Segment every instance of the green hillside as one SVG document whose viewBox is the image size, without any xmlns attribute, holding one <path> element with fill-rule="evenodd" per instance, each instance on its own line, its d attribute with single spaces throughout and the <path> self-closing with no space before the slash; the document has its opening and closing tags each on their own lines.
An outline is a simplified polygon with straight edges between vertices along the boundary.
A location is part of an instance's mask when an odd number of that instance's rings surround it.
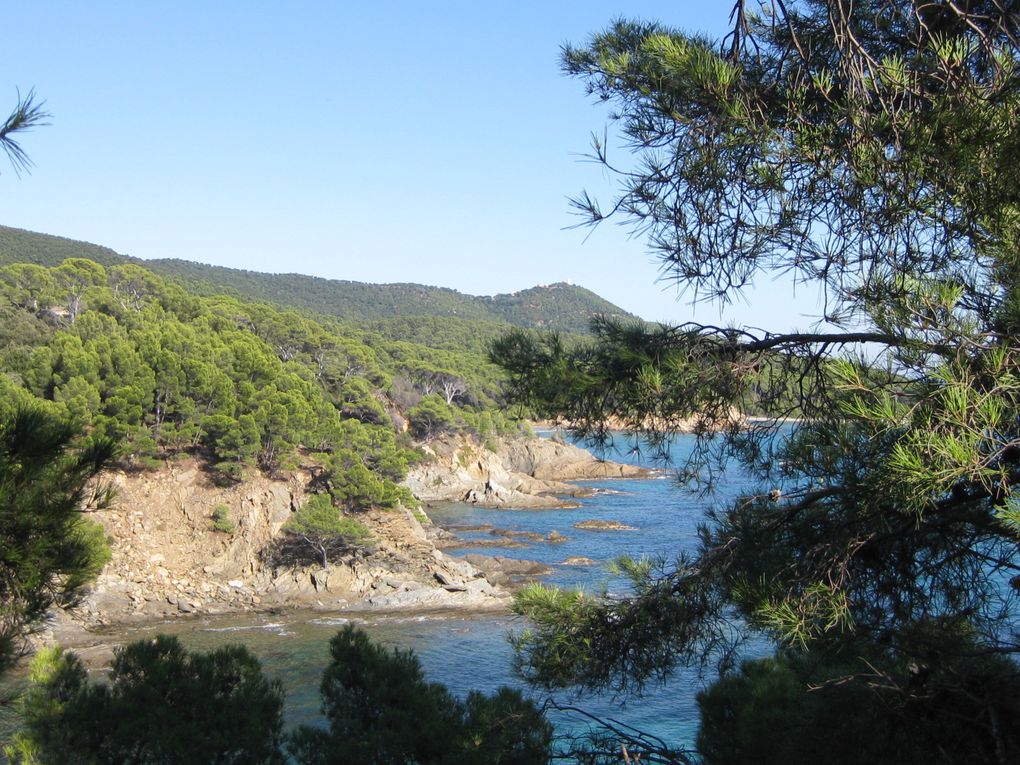
<svg viewBox="0 0 1020 765">
<path fill-rule="evenodd" d="M 536 287 L 516 293 L 488 297 L 466 295 L 450 289 L 413 284 L 370 284 L 293 274 L 270 274 L 207 265 L 179 259 L 151 260 L 144 261 L 118 254 L 108 248 L 77 241 L 0 226 L 0 265 L 22 262 L 54 267 L 68 257 L 86 258 L 107 266 L 133 262 L 165 276 L 173 277 L 197 294 L 208 295 L 227 293 L 360 323 L 392 320 L 396 317 L 455 317 L 472 322 L 504 323 L 527 328 L 540 328 L 586 334 L 592 316 L 599 314 L 620 318 L 636 318 L 587 289 L 563 283 Z"/>
<path fill-rule="evenodd" d="M 61 237 L 41 234 L 4 226 L 0 226 L 0 266 L 16 263 L 28 263 L 50 267 L 58 265 L 67 258 L 84 258 L 106 266 L 135 262 L 142 264 L 140 260 L 119 254 L 109 248 Z"/>
<path fill-rule="evenodd" d="M 134 263 L 105 266 L 84 258 L 71 258 L 54 267 L 23 263 L 0 265 L 0 416 L 18 407 L 40 408 L 91 436 L 105 436 L 117 443 L 124 463 L 137 468 L 185 454 L 199 456 L 221 481 L 239 480 L 256 468 L 271 473 L 311 460 L 320 471 L 316 479 L 338 507 L 353 510 L 412 501 L 397 485 L 416 455 L 411 439 L 424 440 L 443 432 L 472 433 L 482 438 L 517 431 L 502 394 L 506 376 L 479 351 L 460 347 L 457 334 L 440 335 L 448 348 L 430 347 L 271 305 L 224 295 L 200 296 Z"/>
</svg>

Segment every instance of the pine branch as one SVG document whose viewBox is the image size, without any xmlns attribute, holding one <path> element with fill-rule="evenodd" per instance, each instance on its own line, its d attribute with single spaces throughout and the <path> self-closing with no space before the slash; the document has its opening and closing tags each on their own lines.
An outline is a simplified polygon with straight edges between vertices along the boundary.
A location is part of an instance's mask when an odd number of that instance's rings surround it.
<svg viewBox="0 0 1020 765">
<path fill-rule="evenodd" d="M 16 107 L 0 128 L 0 146 L 6 154 L 16 174 L 20 177 L 21 171 L 29 171 L 33 164 L 31 160 L 17 141 L 11 135 L 26 132 L 34 128 L 50 124 L 47 120 L 52 116 L 44 110 L 45 102 L 36 100 L 35 90 L 30 90 L 23 99 L 19 91 Z"/>
</svg>

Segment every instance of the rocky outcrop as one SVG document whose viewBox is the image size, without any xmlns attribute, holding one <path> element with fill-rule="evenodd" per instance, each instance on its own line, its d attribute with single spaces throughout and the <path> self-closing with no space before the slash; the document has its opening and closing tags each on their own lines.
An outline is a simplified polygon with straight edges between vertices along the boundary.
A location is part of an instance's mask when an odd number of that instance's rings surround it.
<svg viewBox="0 0 1020 765">
<path fill-rule="evenodd" d="M 557 481 L 597 480 L 648 476 L 650 471 L 635 466 L 598 459 L 589 452 L 571 444 L 556 440 L 541 438 L 517 438 L 501 441 L 499 451 L 501 460 L 506 469 L 514 473 L 523 474 L 540 481 Z"/>
<path fill-rule="evenodd" d="M 291 514 L 304 502 L 310 475 L 301 469 L 280 480 L 255 473 L 242 483 L 223 487 L 196 460 L 171 461 L 156 470 L 118 472 L 107 476 L 117 493 L 110 508 L 94 513 L 110 538 L 113 557 L 82 604 L 61 616 L 65 624 L 92 626 L 162 618 L 183 613 L 217 613 L 290 607 L 310 607 L 330 610 L 452 608 L 506 608 L 509 596 L 499 584 L 540 575 L 541 570 L 500 559 L 488 559 L 485 569 L 442 553 L 436 546 L 456 547 L 456 538 L 441 540 L 427 534 L 415 513 L 406 510 L 369 512 L 359 516 L 373 534 L 370 549 L 353 551 L 327 566 L 281 567 L 267 553 Z M 406 483 L 420 500 L 465 500 L 492 507 L 572 506 L 588 490 L 563 482 L 569 480 L 645 475 L 642 469 L 600 461 L 578 448 L 542 439 L 499 440 L 494 452 L 466 438 L 445 438 L 427 445 L 432 460 L 413 469 Z M 494 529 L 493 544 L 503 547 L 525 544 L 516 533 Z"/>
<path fill-rule="evenodd" d="M 110 508 L 94 513 L 111 540 L 112 558 L 83 602 L 69 616 L 85 626 L 154 619 L 182 613 L 217 613 L 294 606 L 334 609 L 503 608 L 508 596 L 488 582 L 478 570 L 437 550 L 413 513 L 405 510 L 369 512 L 360 517 L 374 534 L 371 549 L 353 552 L 322 570 L 321 565 L 298 568 L 275 567 L 265 554 L 292 512 L 304 501 L 308 476 L 300 471 L 279 481 L 256 474 L 242 484 L 221 487 L 194 461 L 185 459 L 156 470 L 112 473 L 108 478 L 117 492 Z M 213 516 L 218 507 L 225 516 L 230 531 L 214 530 Z"/>
<path fill-rule="evenodd" d="M 579 506 L 576 498 L 590 495 L 590 490 L 565 481 L 647 476 L 650 471 L 633 466 L 599 460 L 584 450 L 568 444 L 540 438 L 496 439 L 492 450 L 466 437 L 447 436 L 435 440 L 423 447 L 430 459 L 414 467 L 405 482 L 415 496 L 424 501 L 463 501 L 491 508 L 542 508 Z"/>
</svg>

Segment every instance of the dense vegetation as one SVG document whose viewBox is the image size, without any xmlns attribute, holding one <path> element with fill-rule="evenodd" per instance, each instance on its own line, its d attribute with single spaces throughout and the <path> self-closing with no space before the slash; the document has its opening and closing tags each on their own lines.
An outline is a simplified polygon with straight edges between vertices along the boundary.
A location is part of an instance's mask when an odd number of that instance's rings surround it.
<svg viewBox="0 0 1020 765">
<path fill-rule="evenodd" d="M 131 263 L 141 264 L 137 259 L 122 255 L 107 247 L 57 236 L 36 233 L 0 225 L 0 265 L 9 265 L 15 263 L 25 263 L 49 267 L 55 266 L 70 258 L 80 258 L 94 261 L 106 267 Z"/>
<path fill-rule="evenodd" d="M 123 457 L 139 464 L 185 452 L 200 454 L 225 478 L 238 478 L 253 467 L 272 472 L 310 454 L 321 469 L 317 483 L 345 510 L 392 505 L 409 498 L 397 487 L 415 453 L 399 433 L 405 414 L 413 431 L 422 436 L 460 429 L 491 433 L 511 427 L 499 410 L 501 378 L 496 369 L 469 351 L 436 350 L 327 322 L 317 322 L 296 313 L 222 296 L 198 297 L 134 264 L 105 267 L 88 260 L 70 259 L 52 268 L 19 263 L 0 268 L 0 370 L 0 385 L 8 401 L 43 402 L 49 411 L 79 428 L 119 443 Z"/>
<path fill-rule="evenodd" d="M 14 410 L 0 397 L 0 675 L 7 671 L 27 648 L 27 639 L 53 605 L 70 605 L 111 558 L 102 527 L 85 516 L 81 510 L 101 507 L 108 495 L 94 481 L 113 456 L 113 443 L 101 438 L 82 442 L 74 428 L 36 408 Z"/>
<path fill-rule="evenodd" d="M 650 23 L 619 22 L 581 47 L 566 48 L 563 67 L 613 108 L 637 160 L 620 173 L 609 166 L 603 141 L 593 151 L 620 183 L 607 211 L 585 194 L 576 203 L 593 224 L 617 217 L 647 235 L 667 274 L 697 297 L 731 300 L 762 275 L 783 270 L 824 295 L 827 322 L 807 332 L 775 333 L 691 324 L 649 332 L 605 323 L 593 343 L 576 349 L 516 334 L 499 343 L 494 354 L 513 376 L 518 396 L 537 408 L 575 421 L 581 433 L 598 438 L 611 416 L 663 439 L 683 416 L 699 413 L 708 423 L 693 470 L 720 456 L 741 459 L 761 489 L 706 517 L 697 549 L 670 564 L 624 562 L 635 588 L 632 597 L 608 600 L 535 588 L 517 600 L 536 628 L 521 638 L 520 668 L 536 683 L 631 690 L 682 665 L 718 665 L 724 674 L 702 697 L 698 754 L 662 754 L 663 759 L 701 762 L 1006 763 L 1020 761 L 1020 508 L 1020 257 L 1017 228 L 1020 205 L 1020 5 L 1013 2 L 934 3 L 917 0 L 804 0 L 733 8 L 733 30 L 721 44 Z M 793 398 L 806 417 L 786 439 L 777 419 L 748 430 L 728 424 L 729 408 L 762 384 L 782 390 L 752 392 L 764 403 Z M 733 651 L 749 633 L 775 640 L 776 656 L 735 667 Z M 777 418 L 790 410 L 786 403 L 767 410 Z"/>
<path fill-rule="evenodd" d="M 321 688 L 323 707 L 330 728 L 302 726 L 291 736 L 290 751 L 298 762 L 319 765 L 340 765 L 344 763 L 372 763 L 383 765 L 407 763 L 463 765 L 536 765 L 549 762 L 553 729 L 537 706 L 514 689 L 500 688 L 491 696 L 473 691 L 462 701 L 453 697 L 443 685 L 426 682 L 417 659 L 411 652 L 389 651 L 374 644 L 359 630 L 346 626 L 330 643 L 331 661 L 324 672 Z"/>
<path fill-rule="evenodd" d="M 407 460 L 398 447 L 382 407 L 363 386 L 355 395 L 342 383 L 353 356 L 366 359 L 362 383 L 374 375 L 383 383 L 382 371 L 366 366 L 372 358 L 360 344 L 328 337 L 320 328 L 234 301 L 199 300 L 134 265 L 114 266 L 108 271 L 92 261 L 72 259 L 53 269 L 20 264 L 4 268 L 0 281 L 8 317 L 2 363 L 7 397 L 47 401 L 52 411 L 82 429 L 110 437 L 121 444 L 123 453 L 140 462 L 187 450 L 201 450 L 223 475 L 238 477 L 251 465 L 271 471 L 291 461 L 299 444 L 329 454 L 358 439 L 368 445 L 364 458 L 374 465 L 387 465 L 388 475 L 398 480 Z M 359 408 L 357 417 L 341 415 L 343 406 Z M 311 354 L 321 354 L 322 364 L 312 372 Z M 337 381 L 336 390 L 327 392 L 327 386 Z"/>
<path fill-rule="evenodd" d="M 566 49 L 563 65 L 614 111 L 639 160 L 620 172 L 609 166 L 602 141 L 594 154 L 621 183 L 608 213 L 585 194 L 576 204 L 595 223 L 620 216 L 648 235 L 667 272 L 697 295 L 730 301 L 759 275 L 782 270 L 824 292 L 827 322 L 811 331 L 782 334 L 697 325 L 651 330 L 604 321 L 591 344 L 575 346 L 516 332 L 493 348 L 523 403 L 577 423 L 579 433 L 596 437 L 620 419 L 659 444 L 686 415 L 699 415 L 707 425 L 692 469 L 716 457 L 739 458 L 761 488 L 706 517 L 696 549 L 673 562 L 621 561 L 633 593 L 613 598 L 530 588 L 516 602 L 535 627 L 519 637 L 519 668 L 534 684 L 633 691 L 683 665 L 718 666 L 722 675 L 700 697 L 698 752 L 641 751 L 644 762 L 1012 763 L 1020 759 L 1020 508 L 1020 243 L 1020 4 L 995 0 L 943 4 L 917 0 L 801 0 L 763 5 L 759 16 L 735 2 L 732 33 L 720 44 L 649 23 L 619 22 L 584 47 Z M 336 329 L 229 298 L 191 296 L 125 264 L 108 268 L 74 259 L 52 269 L 5 268 L 5 398 L 36 402 L 94 434 L 118 437 L 143 458 L 190 449 L 206 452 L 227 478 L 255 464 L 270 470 L 313 448 L 322 460 L 325 491 L 292 530 L 313 540 L 320 508 L 366 501 L 351 480 L 359 464 L 381 480 L 382 504 L 408 454 L 384 419 L 406 411 L 411 431 L 421 437 L 479 420 L 467 391 L 491 395 L 438 351 L 426 355 L 400 342 L 364 345 L 367 334 Z M 329 730 L 301 730 L 292 740 L 292 754 L 308 762 L 377 761 L 497 761 L 509 750 L 532 762 L 546 757 L 542 725 L 516 697 L 454 701 L 424 682 L 412 660 L 376 653 L 351 630 L 336 638 L 322 691 Z M 67 671 L 43 676 L 26 708 L 39 724 L 25 731 L 24 752 L 75 732 L 64 709 L 88 719 L 90 736 L 112 731 L 73 706 L 87 685 L 69 663 Z M 750 400 L 778 418 L 748 430 L 731 424 L 730 410 Z M 768 636 L 775 654 L 736 666 L 737 651 L 748 636 Z M 487 739 L 470 721 L 509 719 L 523 726 Z M 777 420 L 792 407 L 809 418 L 787 431 Z M 591 762 L 613 762 L 613 749 L 589 753 Z M 336 355 L 316 360 L 323 339 Z"/>
<path fill-rule="evenodd" d="M 33 662 L 30 687 L 20 703 L 25 726 L 5 752 L 17 765 L 104 765 L 269 764 L 273 763 L 395 765 L 413 762 L 422 765 L 539 765 L 550 761 L 552 730 L 541 711 L 517 691 L 502 687 L 491 696 L 474 692 L 461 702 L 442 685 L 425 681 L 419 662 L 410 652 L 388 651 L 372 643 L 363 632 L 348 626 L 330 642 L 331 661 L 324 671 L 321 692 L 327 728 L 304 726 L 284 735 L 281 685 L 264 677 L 259 663 L 243 646 L 227 646 L 208 653 L 187 652 L 175 638 L 163 636 L 131 644 L 116 652 L 107 683 L 91 682 L 78 656 L 56 648 L 41 650 Z"/>
<path fill-rule="evenodd" d="M 584 288 L 563 283 L 532 288 L 516 293 L 484 297 L 465 295 L 450 289 L 412 284 L 377 285 L 292 274 L 269 274 L 212 266 L 176 259 L 143 261 L 118 254 L 105 247 L 0 226 L 0 264 L 29 263 L 53 267 L 68 258 L 86 258 L 108 267 L 133 263 L 186 285 L 191 293 L 207 295 L 231 294 L 239 298 L 277 304 L 324 317 L 335 317 L 350 322 L 384 322 L 397 317 L 441 317 L 473 322 L 509 324 L 521 327 L 538 327 L 586 334 L 591 320 L 596 315 L 635 319 L 631 315 Z"/>
</svg>

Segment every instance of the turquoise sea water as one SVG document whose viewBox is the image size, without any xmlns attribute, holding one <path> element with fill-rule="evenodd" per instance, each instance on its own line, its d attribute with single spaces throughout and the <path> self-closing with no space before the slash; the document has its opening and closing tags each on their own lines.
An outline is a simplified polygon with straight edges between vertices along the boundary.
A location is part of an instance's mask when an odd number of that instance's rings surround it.
<svg viewBox="0 0 1020 765">
<path fill-rule="evenodd" d="M 287 696 L 287 722 L 295 724 L 319 720 L 318 681 L 326 660 L 328 640 L 344 623 L 360 623 L 373 638 L 387 645 L 413 649 L 420 658 L 430 680 L 442 682 L 461 695 L 474 688 L 489 692 L 502 685 L 520 685 L 511 670 L 511 651 L 505 636 L 526 626 L 522 619 L 508 615 L 451 616 L 447 614 L 418 614 L 406 616 L 359 616 L 292 612 L 282 615 L 250 615 L 182 620 L 110 633 L 84 652 L 99 661 L 111 647 L 160 632 L 177 634 L 191 648 L 207 649 L 229 642 L 245 643 L 262 661 L 267 673 L 282 680 Z M 554 530 L 569 538 L 564 543 L 534 542 L 519 548 L 481 547 L 452 550 L 456 556 L 472 552 L 541 561 L 554 569 L 544 581 L 559 586 L 620 594 L 627 585 L 607 570 L 607 564 L 619 555 L 672 557 L 695 544 L 697 526 L 710 503 L 727 503 L 749 485 L 746 478 L 734 469 L 712 497 L 698 497 L 681 489 L 667 468 L 652 478 L 588 482 L 598 493 L 581 501 L 581 508 L 565 510 L 486 510 L 455 502 L 426 509 L 440 525 L 491 525 L 500 529 L 547 534 Z M 636 698 L 558 694 L 556 700 L 655 734 L 675 745 L 692 745 L 696 727 L 695 695 L 711 677 L 699 678 L 694 672 L 682 672 Z M 585 531 L 574 528 L 575 522 L 590 519 L 614 520 L 635 528 L 631 531 Z M 551 716 L 561 732 L 582 732 L 588 723 L 579 716 L 553 712 Z M 656 467 L 640 454 L 616 453 L 606 457 Z M 463 538 L 490 541 L 498 539 L 485 530 L 458 532 Z M 570 556 L 584 556 L 597 562 L 590 567 L 560 565 Z M 692 441 L 681 439 L 674 447 L 675 458 L 682 460 Z M 540 701 L 546 695 L 532 693 Z"/>
</svg>

